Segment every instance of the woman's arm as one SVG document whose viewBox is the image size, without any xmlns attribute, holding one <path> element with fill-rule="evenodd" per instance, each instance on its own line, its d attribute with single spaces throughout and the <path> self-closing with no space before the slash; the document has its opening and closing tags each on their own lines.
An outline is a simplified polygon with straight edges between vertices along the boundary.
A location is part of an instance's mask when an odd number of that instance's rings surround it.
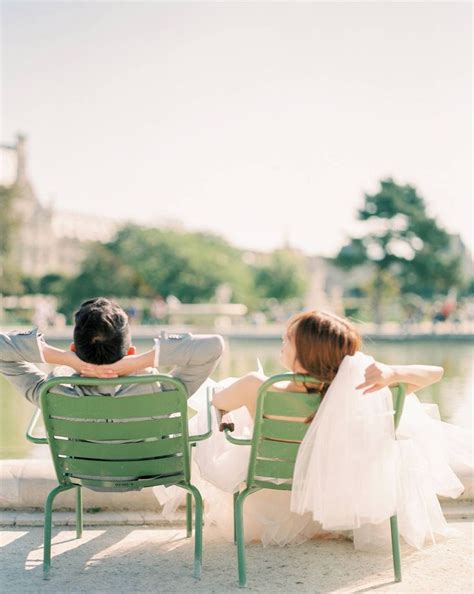
<svg viewBox="0 0 474 594">
<path fill-rule="evenodd" d="M 233 384 L 215 393 L 213 400 L 213 405 L 220 410 L 227 412 L 246 406 L 251 416 L 255 416 L 258 391 L 260 387 L 266 378 L 257 372 L 252 372 L 235 381 Z"/>
<path fill-rule="evenodd" d="M 364 390 L 363 394 L 377 391 L 384 387 L 400 383 L 406 383 L 407 392 L 418 390 L 439 381 L 443 375 L 444 369 L 438 366 L 416 365 L 386 365 L 382 363 L 376 362 L 368 367 L 365 372 L 365 381 L 356 388 Z"/>
</svg>

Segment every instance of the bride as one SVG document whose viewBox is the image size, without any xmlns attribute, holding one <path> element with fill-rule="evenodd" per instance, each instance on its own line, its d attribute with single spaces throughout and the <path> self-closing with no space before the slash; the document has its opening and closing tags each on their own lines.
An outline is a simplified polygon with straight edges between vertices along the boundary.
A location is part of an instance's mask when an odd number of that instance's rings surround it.
<svg viewBox="0 0 474 594">
<path fill-rule="evenodd" d="M 280 545 L 301 543 L 311 538 L 353 536 L 355 548 L 373 549 L 390 546 L 389 517 L 398 513 L 400 534 L 408 544 L 418 548 L 435 541 L 437 535 L 451 534 L 436 495 L 456 497 L 465 489 L 451 467 L 473 467 L 470 451 L 472 437 L 469 432 L 440 421 L 436 405 L 422 405 L 413 392 L 441 380 L 443 373 L 442 367 L 419 365 L 385 365 L 360 352 L 361 339 L 350 321 L 328 313 L 310 311 L 295 315 L 288 323 L 283 338 L 280 359 L 284 367 L 291 372 L 308 374 L 320 381 L 316 384 L 304 385 L 287 382 L 276 385 L 278 390 L 296 392 L 320 392 L 323 400 L 299 449 L 291 491 L 261 490 L 247 498 L 244 508 L 245 539 Z M 193 481 L 200 489 L 206 502 L 206 520 L 218 526 L 228 539 L 232 538 L 232 493 L 241 490 L 247 474 L 250 446 L 239 446 L 229 443 L 218 429 L 217 417 L 213 414 L 213 433 L 210 439 L 197 444 L 193 463 Z M 239 378 L 230 378 L 218 383 L 209 380 L 189 400 L 189 405 L 199 412 L 190 422 L 190 434 L 206 431 L 206 389 L 213 388 L 213 407 L 225 412 L 231 411 L 237 437 L 251 438 L 259 388 L 266 379 L 261 369 Z M 395 441 L 392 398 L 388 387 L 403 382 L 408 394 Z M 182 502 L 178 489 L 157 487 L 155 492 L 167 516 Z"/>
</svg>

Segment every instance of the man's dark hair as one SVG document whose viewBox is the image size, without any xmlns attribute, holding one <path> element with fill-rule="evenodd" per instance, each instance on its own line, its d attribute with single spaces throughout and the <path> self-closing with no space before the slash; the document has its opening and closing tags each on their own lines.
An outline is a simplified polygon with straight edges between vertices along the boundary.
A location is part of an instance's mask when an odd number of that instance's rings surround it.
<svg viewBox="0 0 474 594">
<path fill-rule="evenodd" d="M 75 315 L 74 342 L 77 356 L 85 362 L 96 364 L 110 364 L 120 359 L 126 355 L 130 346 L 131 338 L 131 333 L 127 315 L 122 308 L 112 301 L 105 298 L 97 298 L 84 301 Z"/>
</svg>

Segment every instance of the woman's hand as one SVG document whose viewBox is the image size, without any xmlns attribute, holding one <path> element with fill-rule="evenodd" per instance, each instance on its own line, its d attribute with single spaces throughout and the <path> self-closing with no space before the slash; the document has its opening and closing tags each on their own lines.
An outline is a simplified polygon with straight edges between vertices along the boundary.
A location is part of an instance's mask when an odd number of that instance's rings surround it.
<svg viewBox="0 0 474 594">
<path fill-rule="evenodd" d="M 363 392 L 363 394 L 374 392 L 393 384 L 398 381 L 397 375 L 393 367 L 377 362 L 375 362 L 365 369 L 365 381 L 355 389 L 362 389 L 366 388 Z"/>
</svg>

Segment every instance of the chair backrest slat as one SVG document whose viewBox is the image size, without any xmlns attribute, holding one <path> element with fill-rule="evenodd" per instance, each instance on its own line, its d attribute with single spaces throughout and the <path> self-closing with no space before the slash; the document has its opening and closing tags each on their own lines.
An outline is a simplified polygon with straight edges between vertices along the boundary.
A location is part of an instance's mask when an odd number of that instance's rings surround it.
<svg viewBox="0 0 474 594">
<path fill-rule="evenodd" d="M 104 419 L 111 418 L 120 419 L 137 417 L 136 411 L 140 411 L 140 417 L 150 417 L 170 414 L 180 410 L 179 399 L 179 393 L 176 389 L 159 393 L 159 398 L 155 397 L 150 398 L 150 394 L 138 395 L 132 397 L 124 396 L 69 396 L 62 394 L 57 394 L 53 391 L 49 393 L 52 397 L 48 404 L 48 411 L 51 416 L 58 416 L 91 419 Z M 118 399 L 124 400 L 118 407 L 114 402 Z"/>
<path fill-rule="evenodd" d="M 182 436 L 177 437 L 161 438 L 154 439 L 146 442 L 116 443 L 95 443 L 84 441 L 61 439 L 56 440 L 56 446 L 59 455 L 89 459 L 110 460 L 137 460 L 176 454 L 182 452 Z"/>
<path fill-rule="evenodd" d="M 261 437 L 291 441 L 301 441 L 304 437 L 309 426 L 307 423 L 284 420 L 262 419 L 261 424 Z"/>
<path fill-rule="evenodd" d="M 259 457 L 291 461 L 295 461 L 299 448 L 300 442 L 296 443 L 278 441 L 266 439 L 262 439 L 258 451 Z"/>
<path fill-rule="evenodd" d="M 181 430 L 182 422 L 180 417 L 164 418 L 154 420 L 146 420 L 123 422 L 107 422 L 85 421 L 69 420 L 53 418 L 49 422 L 52 434 L 56 437 L 65 437 L 70 439 L 91 440 L 97 441 L 108 440 L 115 440 L 119 441 L 135 439 L 141 439 L 166 436 L 174 434 L 181 434 Z"/>
<path fill-rule="evenodd" d="M 183 457 L 175 455 L 174 456 L 149 460 L 127 461 L 105 461 L 89 460 L 74 458 L 60 458 L 60 462 L 62 466 L 64 473 L 74 476 L 88 476 L 114 478 L 119 477 L 124 477 L 135 478 L 147 476 L 155 476 L 182 473 L 184 469 L 183 461 Z"/>
<path fill-rule="evenodd" d="M 266 394 L 263 407 L 263 414 L 266 415 L 292 416 L 297 417 L 307 417 L 313 414 L 321 399 L 320 394 L 290 393 L 276 392 L 268 391 Z"/>
<path fill-rule="evenodd" d="M 289 461 L 273 460 L 262 459 L 258 458 L 255 467 L 255 476 L 262 477 L 266 477 L 280 479 L 287 479 L 292 478 L 294 469 L 294 462 Z"/>
</svg>

